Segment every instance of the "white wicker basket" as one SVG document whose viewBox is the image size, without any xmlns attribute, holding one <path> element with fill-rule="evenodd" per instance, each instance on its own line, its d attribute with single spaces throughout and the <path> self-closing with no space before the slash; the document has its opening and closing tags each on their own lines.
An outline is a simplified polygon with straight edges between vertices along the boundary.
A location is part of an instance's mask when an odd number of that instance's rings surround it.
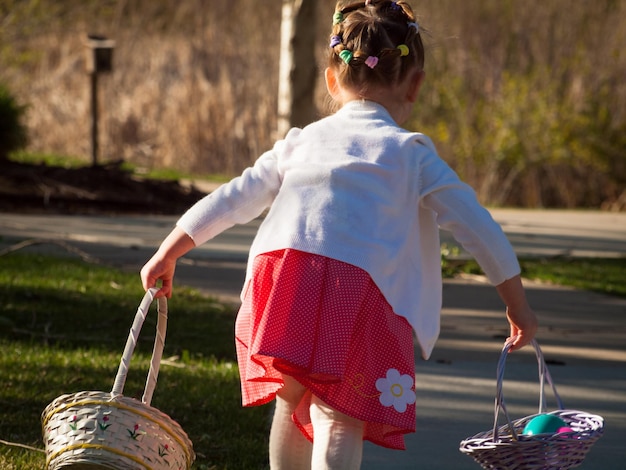
<svg viewBox="0 0 626 470">
<path fill-rule="evenodd" d="M 558 409 L 549 413 L 560 417 L 573 431 L 554 434 L 523 435 L 522 431 L 526 425 L 535 415 L 512 421 L 507 412 L 502 392 L 505 362 L 510 348 L 510 343 L 505 344 L 497 368 L 497 389 L 494 416 L 494 425 L 492 430 L 479 433 L 462 441 L 459 450 L 471 457 L 485 469 L 510 470 L 544 470 L 553 469 L 566 470 L 580 465 L 593 444 L 603 435 L 604 422 L 602 417 L 581 411 L 565 409 L 549 372 L 539 345 L 533 341 L 539 367 L 540 390 L 539 413 L 546 413 L 546 402 L 544 392 L 546 380 L 551 387 L 557 402 Z M 508 424 L 498 427 L 498 416 L 501 409 L 506 418 Z"/>
<path fill-rule="evenodd" d="M 158 313 L 157 332 L 150 367 L 142 401 L 122 396 L 130 361 L 142 326 L 157 289 L 149 289 L 139 307 L 132 326 L 111 392 L 87 391 L 60 396 L 47 406 L 42 415 L 42 428 L 46 454 L 46 469 L 51 470 L 61 469 L 84 470 L 142 470 L 189 469 L 195 458 L 191 441 L 178 423 L 150 405 L 157 379 L 164 343 L 167 321 L 167 303 L 165 298 L 158 298 Z"/>
</svg>

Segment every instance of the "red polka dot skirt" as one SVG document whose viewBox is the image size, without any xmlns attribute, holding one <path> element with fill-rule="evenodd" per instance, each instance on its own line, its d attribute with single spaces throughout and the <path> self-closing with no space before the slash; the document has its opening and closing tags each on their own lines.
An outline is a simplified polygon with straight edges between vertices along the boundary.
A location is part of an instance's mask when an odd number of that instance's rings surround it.
<svg viewBox="0 0 626 470">
<path fill-rule="evenodd" d="M 309 412 L 311 394 L 316 395 L 335 409 L 365 422 L 364 439 L 389 448 L 404 449 L 404 434 L 415 431 L 414 351 L 411 327 L 405 319 L 395 314 L 367 273 L 359 268 L 336 260 L 295 250 L 282 250 L 261 255 L 254 260 L 252 279 L 247 287 L 236 324 L 236 342 L 244 406 L 260 405 L 271 401 L 283 385 L 282 374 L 292 376 L 308 389 L 293 415 L 294 422 L 310 441 L 314 438 Z"/>
</svg>

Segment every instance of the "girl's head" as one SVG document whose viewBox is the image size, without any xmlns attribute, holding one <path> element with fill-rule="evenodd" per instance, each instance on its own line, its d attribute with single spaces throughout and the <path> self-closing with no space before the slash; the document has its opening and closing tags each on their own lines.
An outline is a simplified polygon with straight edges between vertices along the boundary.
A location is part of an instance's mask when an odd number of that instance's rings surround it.
<svg viewBox="0 0 626 470">
<path fill-rule="evenodd" d="M 338 81 L 342 86 L 361 94 L 367 94 L 369 89 L 389 87 L 400 83 L 412 71 L 422 71 L 424 64 L 424 48 L 414 14 L 410 6 L 403 1 L 375 0 L 367 0 L 362 2 L 351 3 L 341 2 L 337 4 L 333 18 L 333 28 L 330 40 L 329 67 L 333 70 Z"/>
</svg>

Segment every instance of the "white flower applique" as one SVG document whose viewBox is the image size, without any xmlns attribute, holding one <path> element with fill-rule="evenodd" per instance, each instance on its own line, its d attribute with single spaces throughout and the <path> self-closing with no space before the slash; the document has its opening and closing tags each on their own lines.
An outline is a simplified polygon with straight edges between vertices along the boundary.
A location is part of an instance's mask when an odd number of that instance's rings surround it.
<svg viewBox="0 0 626 470">
<path fill-rule="evenodd" d="M 379 378 L 376 382 L 376 389 L 381 392 L 379 400 L 382 405 L 386 407 L 393 406 L 396 411 L 402 413 L 406 411 L 407 405 L 415 403 L 416 399 L 415 393 L 412 389 L 413 382 L 413 378 L 407 374 L 401 375 L 398 370 L 391 368 L 386 372 L 386 378 Z"/>
</svg>

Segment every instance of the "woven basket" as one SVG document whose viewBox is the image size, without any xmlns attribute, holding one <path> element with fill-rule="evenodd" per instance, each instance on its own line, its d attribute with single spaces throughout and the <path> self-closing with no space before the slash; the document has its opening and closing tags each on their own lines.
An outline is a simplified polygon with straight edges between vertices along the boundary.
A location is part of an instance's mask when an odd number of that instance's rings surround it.
<svg viewBox="0 0 626 470">
<path fill-rule="evenodd" d="M 150 406 L 152 396 L 156 383 L 163 349 L 167 320 L 167 303 L 165 298 L 158 298 L 158 313 L 157 332 L 147 381 L 141 401 L 122 396 L 130 361 L 142 326 L 157 289 L 149 289 L 139 307 L 132 326 L 111 392 L 87 391 L 60 396 L 47 406 L 42 415 L 42 428 L 45 447 L 47 469 L 98 470 L 102 469 L 127 470 L 162 470 L 169 469 L 188 470 L 195 458 L 191 441 L 179 425 L 167 415 Z"/>
<path fill-rule="evenodd" d="M 461 452 L 471 457 L 485 469 L 512 470 L 541 470 L 555 469 L 566 470 L 580 465 L 591 447 L 603 434 L 604 424 L 602 417 L 581 411 L 565 409 L 549 372 L 539 345 L 533 341 L 539 367 L 540 391 L 539 410 L 538 414 L 546 413 L 546 403 L 544 391 L 546 381 L 550 386 L 556 399 L 558 409 L 549 413 L 561 418 L 573 431 L 551 434 L 523 435 L 522 431 L 526 425 L 535 415 L 512 421 L 507 412 L 502 392 L 505 362 L 512 343 L 505 344 L 497 368 L 497 390 L 494 415 L 494 425 L 492 430 L 479 433 L 462 441 L 459 448 Z M 498 418 L 501 409 L 508 423 L 498 427 Z"/>
</svg>

